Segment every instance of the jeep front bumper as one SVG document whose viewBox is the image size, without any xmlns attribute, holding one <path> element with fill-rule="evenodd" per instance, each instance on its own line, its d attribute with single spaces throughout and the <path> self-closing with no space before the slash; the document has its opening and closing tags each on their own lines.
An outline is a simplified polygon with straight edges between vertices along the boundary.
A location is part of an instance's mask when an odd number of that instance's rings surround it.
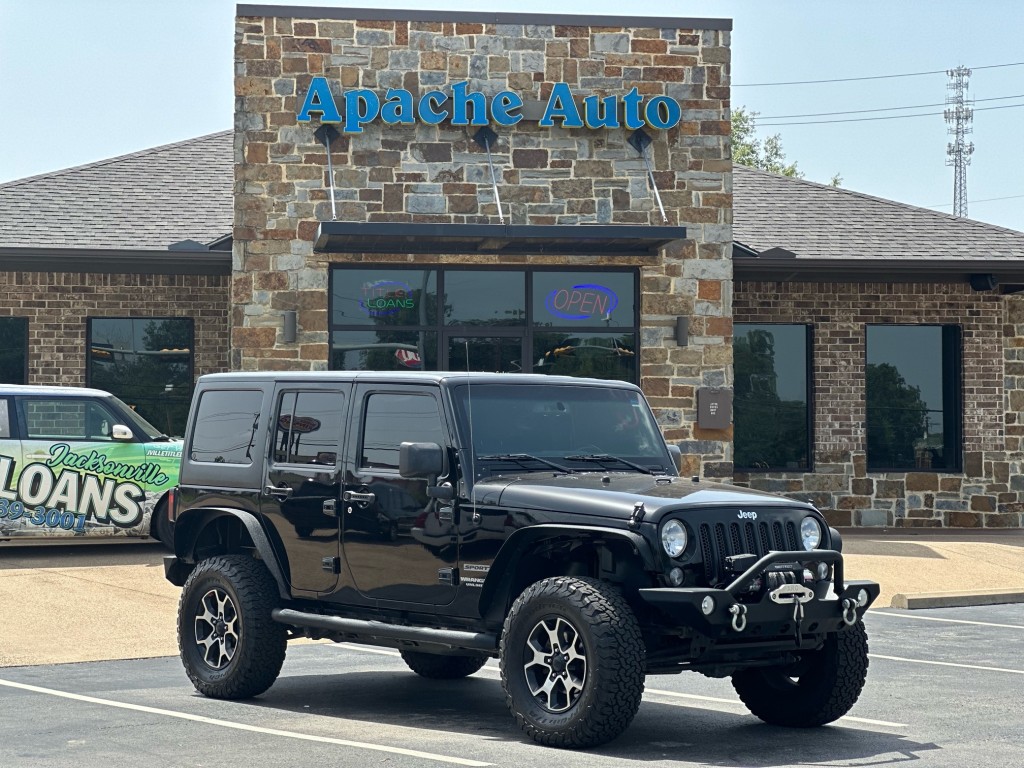
<svg viewBox="0 0 1024 768">
<path fill-rule="evenodd" d="M 641 599 L 658 611 L 666 625 L 688 628 L 714 641 L 756 642 L 796 633 L 823 633 L 834 632 L 855 624 L 878 596 L 881 587 L 873 581 L 843 581 L 842 554 L 829 550 L 772 552 L 758 560 L 724 588 L 683 587 L 645 588 L 638 590 Z M 808 584 L 785 584 L 751 593 L 752 584 L 763 577 L 770 567 L 790 563 L 802 565 L 815 562 L 827 562 L 834 567 L 834 581 Z"/>
</svg>

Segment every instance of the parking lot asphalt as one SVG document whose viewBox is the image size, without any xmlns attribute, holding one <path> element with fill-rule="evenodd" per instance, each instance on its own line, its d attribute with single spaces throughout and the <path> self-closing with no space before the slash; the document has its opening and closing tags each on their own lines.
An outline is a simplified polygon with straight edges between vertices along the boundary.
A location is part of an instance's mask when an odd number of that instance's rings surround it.
<svg viewBox="0 0 1024 768">
<path fill-rule="evenodd" d="M 164 550 L 155 543 L 49 545 L 45 546 L 0 544 L 0 667 L 167 656 L 176 654 L 175 624 L 179 590 L 164 579 L 162 561 Z M 1008 602 L 1024 598 L 1024 531 L 972 533 L 921 533 L 902 531 L 864 530 L 843 532 L 846 578 L 866 578 L 880 582 L 882 590 L 875 609 L 901 605 L 900 597 L 940 594 L 928 607 L 968 605 L 979 591 L 995 593 L 988 602 Z"/>
<path fill-rule="evenodd" d="M 689 674 L 649 677 L 643 703 L 631 727 L 615 742 L 586 752 L 566 752 L 534 745 L 519 732 L 505 708 L 494 662 L 466 681 L 427 681 L 412 674 L 393 650 L 329 644 L 290 646 L 281 678 L 266 694 L 245 702 L 216 701 L 196 694 L 175 657 L 0 669 L 0 765 L 121 768 L 177 766 L 329 765 L 350 768 L 378 764 L 401 768 L 428 766 L 563 766 L 567 768 L 616 768 L 711 765 L 761 768 L 810 765 L 857 766 L 910 763 L 930 768 L 984 764 L 988 768 L 1015 768 L 1020 765 L 1020 735 L 1024 730 L 1024 711 L 1018 705 L 1023 672 L 1018 651 L 1024 631 L 1024 605 L 1003 605 L 919 611 L 877 610 L 867 614 L 871 658 L 867 684 L 854 710 L 831 726 L 817 729 L 785 729 L 765 725 L 744 710 L 728 681 Z"/>
</svg>

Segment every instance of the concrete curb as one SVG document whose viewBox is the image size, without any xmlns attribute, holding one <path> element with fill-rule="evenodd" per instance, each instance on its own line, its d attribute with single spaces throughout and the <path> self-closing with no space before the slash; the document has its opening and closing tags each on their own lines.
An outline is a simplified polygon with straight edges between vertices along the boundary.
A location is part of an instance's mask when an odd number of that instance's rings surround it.
<svg viewBox="0 0 1024 768">
<path fill-rule="evenodd" d="M 900 609 L 915 609 L 961 607 L 1017 603 L 1024 603 L 1024 590 L 967 590 L 969 591 L 898 594 L 893 595 L 890 607 Z"/>
</svg>

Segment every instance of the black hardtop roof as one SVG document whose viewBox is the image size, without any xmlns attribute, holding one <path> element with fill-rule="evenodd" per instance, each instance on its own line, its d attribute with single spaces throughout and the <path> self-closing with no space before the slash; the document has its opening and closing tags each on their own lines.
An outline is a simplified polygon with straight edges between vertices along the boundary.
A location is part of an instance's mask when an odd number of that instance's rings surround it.
<svg viewBox="0 0 1024 768">
<path fill-rule="evenodd" d="M 392 381 L 405 384 L 418 383 L 428 383 L 449 385 L 465 383 L 474 384 L 571 385 L 597 386 L 640 390 L 636 385 L 623 381 L 540 374 L 465 372 L 374 371 L 336 371 L 292 372 L 236 372 L 207 374 L 200 377 L 198 382 L 201 387 L 215 386 L 220 383 L 265 383 L 272 382 L 295 383 L 317 383 L 371 381 Z"/>
</svg>

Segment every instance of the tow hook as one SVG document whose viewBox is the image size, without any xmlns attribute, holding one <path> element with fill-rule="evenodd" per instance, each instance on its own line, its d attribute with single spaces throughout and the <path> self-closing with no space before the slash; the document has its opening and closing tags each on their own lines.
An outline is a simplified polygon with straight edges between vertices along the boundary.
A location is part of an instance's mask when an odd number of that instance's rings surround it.
<svg viewBox="0 0 1024 768">
<path fill-rule="evenodd" d="M 846 598 L 842 600 L 843 617 L 842 615 L 843 621 L 847 626 L 853 626 L 858 620 L 856 609 L 858 604 L 857 601 L 852 598 Z"/>
<path fill-rule="evenodd" d="M 729 607 L 729 612 L 732 616 L 731 624 L 734 631 L 738 633 L 743 632 L 746 626 L 746 620 L 747 606 L 737 603 Z"/>
<path fill-rule="evenodd" d="M 784 584 L 769 593 L 770 600 L 778 604 L 792 603 L 795 641 L 799 645 L 801 638 L 801 627 L 804 615 L 803 604 L 808 602 L 814 598 L 814 592 L 809 588 L 796 584 Z"/>
</svg>

